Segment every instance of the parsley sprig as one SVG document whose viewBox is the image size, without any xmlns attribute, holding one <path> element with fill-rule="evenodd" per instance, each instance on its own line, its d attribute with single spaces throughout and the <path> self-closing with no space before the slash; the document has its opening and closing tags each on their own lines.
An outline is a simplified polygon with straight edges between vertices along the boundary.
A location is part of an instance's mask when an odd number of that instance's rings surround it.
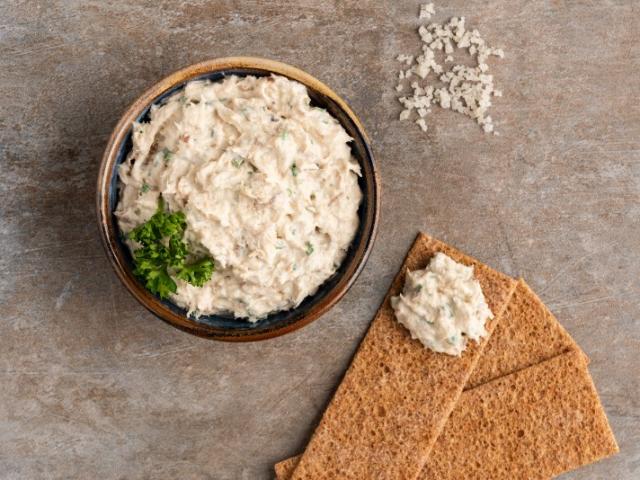
<svg viewBox="0 0 640 480">
<path fill-rule="evenodd" d="M 146 288 L 163 299 L 168 298 L 170 293 L 176 293 L 177 287 L 172 275 L 200 288 L 210 279 L 215 268 L 214 260 L 208 256 L 189 264 L 185 263 L 186 259 L 189 254 L 187 246 L 182 240 L 186 224 L 186 218 L 183 212 L 167 213 L 164 209 L 164 202 L 160 196 L 157 212 L 145 223 L 137 227 L 128 234 L 128 238 L 142 245 L 133 252 L 135 268 L 133 273 L 144 281 Z"/>
</svg>

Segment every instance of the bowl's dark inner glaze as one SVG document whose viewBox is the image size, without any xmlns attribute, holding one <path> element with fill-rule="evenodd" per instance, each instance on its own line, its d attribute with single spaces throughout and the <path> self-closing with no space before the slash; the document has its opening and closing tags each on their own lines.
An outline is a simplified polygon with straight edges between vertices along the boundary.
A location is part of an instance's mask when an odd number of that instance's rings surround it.
<svg viewBox="0 0 640 480">
<path fill-rule="evenodd" d="M 297 307 L 291 310 L 276 312 L 254 323 L 240 319 L 234 319 L 232 315 L 213 315 L 201 316 L 193 321 L 201 325 L 239 334 L 244 331 L 265 332 L 285 327 L 293 323 L 324 299 L 339 281 L 342 274 L 358 261 L 355 251 L 363 241 L 372 242 L 371 236 L 376 205 L 377 201 L 369 201 L 378 194 L 374 180 L 373 163 L 371 152 L 367 143 L 350 117 L 328 96 L 307 87 L 312 105 L 324 108 L 337 119 L 353 139 L 350 145 L 352 153 L 361 166 L 362 175 L 359 179 L 359 184 L 363 194 L 363 198 L 358 211 L 360 222 L 354 238 L 340 267 L 333 276 L 325 281 L 314 295 L 308 297 Z M 117 244 L 126 261 L 127 272 L 133 279 L 133 260 L 129 249 L 122 240 L 123 234 L 120 230 L 114 213 L 119 197 L 119 186 L 117 168 L 126 158 L 132 148 L 132 128 L 119 147 L 116 161 L 113 166 L 109 188 L 109 210 Z M 193 78 L 168 90 L 154 99 L 153 104 L 157 104 L 181 89 L 190 81 L 201 80 L 219 81 L 230 75 L 247 76 L 266 76 L 271 75 L 270 71 L 252 68 L 238 68 L 204 74 Z M 165 307 L 177 314 L 186 317 L 187 311 L 168 301 L 158 299 Z M 138 116 L 137 121 L 147 121 L 151 104 Z"/>
</svg>

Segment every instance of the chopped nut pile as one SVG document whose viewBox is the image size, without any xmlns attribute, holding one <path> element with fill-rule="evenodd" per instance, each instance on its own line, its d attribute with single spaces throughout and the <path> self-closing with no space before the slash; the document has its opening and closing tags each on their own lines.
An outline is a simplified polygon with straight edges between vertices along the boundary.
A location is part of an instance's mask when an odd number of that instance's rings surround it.
<svg viewBox="0 0 640 480">
<path fill-rule="evenodd" d="M 486 113 L 492 103 L 490 98 L 502 96 L 501 91 L 494 88 L 493 76 L 488 73 L 489 67 L 487 63 L 489 56 L 504 57 L 503 49 L 489 47 L 476 29 L 466 30 L 464 17 L 453 17 L 445 24 L 432 23 L 420 26 L 418 30 L 422 43 L 422 54 L 417 57 L 410 55 L 398 55 L 397 60 L 405 64 L 408 69 L 401 69 L 398 76 L 399 82 L 395 89 L 399 92 L 404 92 L 408 80 L 416 78 L 409 83 L 413 94 L 400 96 L 399 101 L 405 108 L 400 114 L 400 120 L 411 120 L 413 110 L 417 115 L 415 122 L 425 133 L 428 128 L 425 118 L 431 111 L 432 104 L 461 113 L 476 120 L 486 133 L 492 132 L 496 134 L 491 116 Z M 469 57 L 475 60 L 476 66 L 456 64 L 453 55 L 457 49 L 467 49 Z M 436 12 L 432 2 L 421 6 L 419 15 L 419 19 L 428 19 Z M 432 72 L 443 85 L 439 86 L 427 81 L 422 86 L 418 79 L 426 80 Z M 435 52 L 441 52 L 445 55 L 443 63 L 438 63 Z M 452 64 L 446 71 L 442 64 Z"/>
</svg>

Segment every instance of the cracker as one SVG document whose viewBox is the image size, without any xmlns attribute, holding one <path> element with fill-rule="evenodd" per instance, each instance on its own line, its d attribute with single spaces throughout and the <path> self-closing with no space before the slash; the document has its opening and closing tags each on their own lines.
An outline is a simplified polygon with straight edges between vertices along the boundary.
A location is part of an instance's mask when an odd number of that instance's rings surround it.
<svg viewBox="0 0 640 480">
<path fill-rule="evenodd" d="M 578 346 L 554 316 L 525 282 L 520 279 L 500 321 L 497 325 L 467 383 L 464 388 L 465 391 L 484 383 L 536 364 L 570 350 L 579 350 Z M 282 461 L 275 466 L 277 476 L 279 480 L 289 479 L 300 456 Z"/>
<path fill-rule="evenodd" d="M 439 438 L 419 478 L 423 480 L 437 478 L 443 480 L 477 479 L 510 480 L 514 478 L 547 479 L 615 454 L 618 448 L 587 367 L 584 356 L 578 351 L 572 351 L 465 392 Z"/>
<path fill-rule="evenodd" d="M 418 478 L 422 480 L 438 479 L 445 480 L 481 479 L 510 480 L 514 478 L 546 479 L 613 455 L 619 450 L 586 365 L 586 357 L 578 350 L 572 350 L 535 365 L 463 392 Z M 275 465 L 278 480 L 288 480 L 293 472 L 299 457 L 293 457 Z"/>
<path fill-rule="evenodd" d="M 300 460 L 300 455 L 296 455 L 295 457 L 291 457 L 276 463 L 273 467 L 276 473 L 276 480 L 289 480 Z"/>
<path fill-rule="evenodd" d="M 404 267 L 395 279 L 342 381 L 314 433 L 292 476 L 293 480 L 329 478 L 353 479 L 374 478 L 381 480 L 411 480 L 419 474 L 433 445 L 457 401 L 491 333 L 498 322 L 516 286 L 515 280 L 424 234 L 419 234 L 405 260 Z M 496 318 L 486 323 L 488 335 L 478 343 L 471 341 L 460 358 L 434 352 L 424 347 L 419 341 L 411 339 L 408 331 L 396 321 L 388 298 L 401 292 L 406 270 L 424 269 L 434 254 L 441 251 L 460 263 L 474 266 L 474 274 L 480 283 L 487 302 Z"/>
<path fill-rule="evenodd" d="M 299 461 L 301 454 L 284 460 L 279 462 L 274 465 L 274 468 L 276 476 L 276 480 L 289 480 Z"/>
<path fill-rule="evenodd" d="M 561 353 L 580 348 L 539 298 L 521 278 L 501 320 L 496 327 L 466 385 L 465 391 L 487 382 L 551 358 Z"/>
</svg>

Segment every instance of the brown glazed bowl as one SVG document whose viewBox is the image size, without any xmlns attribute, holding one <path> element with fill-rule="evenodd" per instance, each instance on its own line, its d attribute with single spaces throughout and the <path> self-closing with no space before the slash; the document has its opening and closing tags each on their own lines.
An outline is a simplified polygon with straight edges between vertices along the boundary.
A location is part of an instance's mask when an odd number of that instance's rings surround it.
<svg viewBox="0 0 640 480">
<path fill-rule="evenodd" d="M 187 67 L 168 76 L 142 94 L 127 110 L 117 124 L 109 139 L 100 167 L 97 189 L 97 212 L 99 227 L 106 252 L 118 276 L 125 286 L 142 305 L 161 319 L 180 329 L 202 337 L 228 341 L 246 341 L 266 339 L 285 334 L 312 322 L 326 312 L 344 296 L 362 270 L 372 248 L 377 228 L 380 206 L 380 184 L 368 138 L 358 118 L 342 99 L 327 86 L 307 73 L 286 64 L 261 58 L 234 57 L 207 61 Z M 218 81 L 229 75 L 248 76 L 265 76 L 273 73 L 284 76 L 304 84 L 314 105 L 327 109 L 342 125 L 353 140 L 351 144 L 352 153 L 361 166 L 362 176 L 359 181 L 363 194 L 363 200 L 358 211 L 360 222 L 355 237 L 342 264 L 336 273 L 323 284 L 315 294 L 306 298 L 297 308 L 274 313 L 255 323 L 225 315 L 209 315 L 195 319 L 187 316 L 186 311 L 167 301 L 163 301 L 145 289 L 132 272 L 133 266 L 131 254 L 125 244 L 113 213 L 119 197 L 117 172 L 119 164 L 125 159 L 131 147 L 132 122 L 143 120 L 147 117 L 150 107 L 182 88 L 189 81 L 199 79 Z"/>
</svg>

